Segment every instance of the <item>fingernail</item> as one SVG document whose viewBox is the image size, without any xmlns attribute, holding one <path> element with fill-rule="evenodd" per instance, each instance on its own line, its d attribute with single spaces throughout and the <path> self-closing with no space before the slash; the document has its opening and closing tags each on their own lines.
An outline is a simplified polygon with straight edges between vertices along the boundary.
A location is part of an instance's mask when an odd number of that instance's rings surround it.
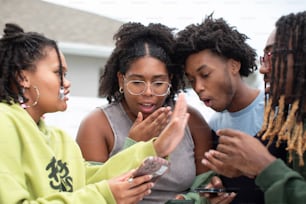
<svg viewBox="0 0 306 204">
<path fill-rule="evenodd" d="M 222 196 L 226 197 L 229 197 L 229 193 L 226 193 Z"/>
</svg>

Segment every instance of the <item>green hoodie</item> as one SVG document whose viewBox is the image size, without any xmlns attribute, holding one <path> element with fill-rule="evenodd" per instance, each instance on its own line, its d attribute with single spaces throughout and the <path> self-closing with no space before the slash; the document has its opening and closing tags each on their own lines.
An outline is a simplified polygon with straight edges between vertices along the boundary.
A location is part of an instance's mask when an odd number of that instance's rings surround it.
<svg viewBox="0 0 306 204">
<path fill-rule="evenodd" d="M 271 164 L 265 169 L 257 176 L 255 181 L 258 186 L 264 191 L 265 195 L 265 204 L 300 204 L 306 202 L 306 180 L 305 182 L 306 174 L 306 156 L 305 152 L 303 156 L 305 165 L 301 167 L 298 164 L 298 158 L 297 154 L 294 154 L 292 169 L 287 166 L 282 160 L 278 159 Z M 304 120 L 304 127 L 306 126 L 306 122 Z"/>
<path fill-rule="evenodd" d="M 40 203 L 71 203 L 76 204 L 83 203 L 98 204 L 109 203 L 116 203 L 106 180 L 135 168 L 148 156 L 156 155 L 152 141 L 146 142 L 140 142 L 125 150 L 117 154 L 102 165 L 92 165 L 84 160 L 78 146 L 72 138 L 60 129 L 46 126 L 43 120 L 40 120 L 38 126 L 26 111 L 18 104 L 9 105 L 5 103 L 0 103 L 0 179 L 1 183 L 0 188 L 0 203 L 6 204 L 25 203 L 31 204 Z"/>
</svg>

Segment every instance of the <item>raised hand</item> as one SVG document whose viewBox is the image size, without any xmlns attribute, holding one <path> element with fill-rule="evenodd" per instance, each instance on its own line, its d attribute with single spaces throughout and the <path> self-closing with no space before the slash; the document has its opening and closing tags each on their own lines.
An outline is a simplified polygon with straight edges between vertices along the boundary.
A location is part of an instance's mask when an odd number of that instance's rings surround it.
<svg viewBox="0 0 306 204">
<path fill-rule="evenodd" d="M 266 147 L 257 139 L 247 134 L 240 131 L 229 129 L 224 129 L 216 132 L 219 137 L 219 143 L 217 147 L 217 151 L 212 151 L 212 156 L 219 160 L 225 166 L 229 166 L 240 171 L 244 175 L 252 178 L 257 175 L 266 167 L 276 159 L 275 157 L 271 155 Z"/>
<path fill-rule="evenodd" d="M 208 168 L 219 174 L 223 175 L 230 178 L 237 177 L 242 175 L 242 172 L 235 168 L 234 169 L 232 165 L 228 165 L 218 158 L 218 155 L 224 154 L 223 153 L 213 150 L 209 150 L 209 151 L 205 153 L 205 157 L 202 159 L 202 163 Z"/>
<path fill-rule="evenodd" d="M 156 149 L 157 156 L 162 157 L 164 157 L 168 155 L 173 151 L 183 138 L 185 129 L 186 126 L 189 118 L 189 113 L 187 113 L 187 104 L 184 93 L 180 93 L 177 100 L 169 123 L 164 129 L 154 143 L 155 151 Z"/>
<path fill-rule="evenodd" d="M 130 130 L 129 135 L 130 138 L 136 141 L 147 141 L 153 138 L 153 137 L 157 137 L 162 131 L 165 128 L 169 121 L 171 113 L 171 107 L 161 107 L 151 114 L 144 120 L 141 112 L 139 112 L 135 121 L 133 125 Z"/>
</svg>

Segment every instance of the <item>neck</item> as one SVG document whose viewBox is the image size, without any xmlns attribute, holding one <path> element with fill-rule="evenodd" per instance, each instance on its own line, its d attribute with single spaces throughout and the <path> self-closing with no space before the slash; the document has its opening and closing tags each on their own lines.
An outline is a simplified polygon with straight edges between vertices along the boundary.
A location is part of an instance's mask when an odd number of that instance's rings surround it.
<svg viewBox="0 0 306 204">
<path fill-rule="evenodd" d="M 241 110 L 245 108 L 253 102 L 258 95 L 260 91 L 259 89 L 256 89 L 249 86 L 243 82 L 243 85 L 239 86 L 239 88 L 237 89 L 235 94 L 232 100 L 231 105 L 226 109 L 230 112 L 236 112 Z"/>
</svg>

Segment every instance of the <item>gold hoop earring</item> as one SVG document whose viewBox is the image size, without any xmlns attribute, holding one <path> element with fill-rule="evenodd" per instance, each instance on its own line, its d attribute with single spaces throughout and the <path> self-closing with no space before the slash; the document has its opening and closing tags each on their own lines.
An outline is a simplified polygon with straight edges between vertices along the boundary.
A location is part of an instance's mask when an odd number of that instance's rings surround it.
<svg viewBox="0 0 306 204">
<path fill-rule="evenodd" d="M 124 92 L 123 88 L 121 87 L 120 86 L 119 91 L 122 95 Z"/>
<path fill-rule="evenodd" d="M 34 86 L 33 85 L 33 89 L 35 89 L 36 93 L 36 98 L 34 102 L 30 105 L 25 105 L 27 104 L 23 103 L 20 105 L 25 109 L 36 106 L 38 103 L 38 101 L 40 97 L 40 93 L 38 87 Z"/>
</svg>

